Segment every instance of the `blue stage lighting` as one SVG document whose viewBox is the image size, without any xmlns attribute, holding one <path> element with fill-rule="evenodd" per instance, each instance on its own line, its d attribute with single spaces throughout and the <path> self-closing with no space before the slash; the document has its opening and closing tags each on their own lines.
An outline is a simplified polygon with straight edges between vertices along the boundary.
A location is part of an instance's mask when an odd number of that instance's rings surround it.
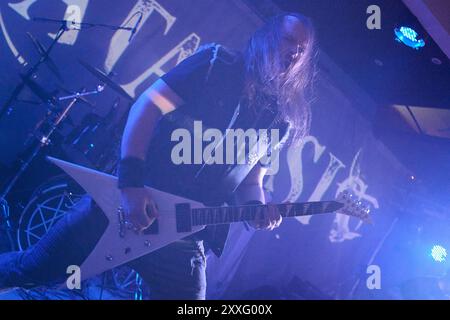
<svg viewBox="0 0 450 320">
<path fill-rule="evenodd" d="M 439 262 L 443 262 L 445 261 L 447 256 L 447 252 L 445 248 L 440 245 L 434 245 L 431 251 L 431 255 L 435 261 Z"/>
<path fill-rule="evenodd" d="M 423 39 L 417 39 L 418 35 L 416 31 L 411 28 L 407 27 L 401 27 L 399 28 L 395 28 L 394 31 L 396 36 L 396 40 L 403 43 L 408 46 L 417 50 L 420 48 L 425 46 L 425 43 Z"/>
</svg>

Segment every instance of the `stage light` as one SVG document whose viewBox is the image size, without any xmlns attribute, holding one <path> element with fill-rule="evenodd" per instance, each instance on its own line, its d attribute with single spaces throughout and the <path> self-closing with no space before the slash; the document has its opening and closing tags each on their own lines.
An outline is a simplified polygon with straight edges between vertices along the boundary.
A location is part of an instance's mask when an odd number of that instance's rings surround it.
<svg viewBox="0 0 450 320">
<path fill-rule="evenodd" d="M 434 245 L 431 251 L 431 255 L 436 262 L 443 262 L 445 261 L 447 256 L 447 252 L 445 248 L 440 245 Z"/>
<path fill-rule="evenodd" d="M 420 48 L 425 46 L 425 43 L 423 39 L 417 39 L 418 35 L 416 31 L 411 28 L 407 27 L 399 27 L 401 28 L 396 28 L 395 27 L 394 32 L 396 36 L 396 41 L 401 42 L 406 45 L 417 50 Z"/>
</svg>

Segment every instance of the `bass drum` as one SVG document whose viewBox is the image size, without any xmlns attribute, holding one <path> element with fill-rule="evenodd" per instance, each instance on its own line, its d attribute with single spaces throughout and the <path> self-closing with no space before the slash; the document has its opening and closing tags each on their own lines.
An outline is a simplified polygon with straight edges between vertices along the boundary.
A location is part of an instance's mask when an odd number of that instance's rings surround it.
<svg viewBox="0 0 450 320">
<path fill-rule="evenodd" d="M 22 212 L 18 223 L 17 236 L 17 242 L 19 250 L 25 250 L 39 241 L 57 222 L 62 217 L 77 203 L 85 193 L 76 182 L 66 175 L 58 175 L 50 179 L 36 188 Z M 104 284 L 111 292 L 121 298 L 138 299 L 142 299 L 147 289 L 143 287 L 142 280 L 136 272 L 127 267 L 118 267 L 110 271 L 106 278 L 111 280 Z"/>
<path fill-rule="evenodd" d="M 24 250 L 38 242 L 59 219 L 70 210 L 85 193 L 77 183 L 65 175 L 58 175 L 50 179 L 36 188 L 28 202 L 21 213 L 18 225 L 17 234 L 17 242 L 19 250 Z"/>
</svg>

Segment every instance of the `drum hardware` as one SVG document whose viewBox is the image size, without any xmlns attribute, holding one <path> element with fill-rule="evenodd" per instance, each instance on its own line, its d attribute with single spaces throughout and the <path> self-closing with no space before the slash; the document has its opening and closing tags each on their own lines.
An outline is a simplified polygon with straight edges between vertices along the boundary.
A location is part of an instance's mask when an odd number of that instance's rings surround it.
<svg viewBox="0 0 450 320">
<path fill-rule="evenodd" d="M 120 138 L 123 128 L 123 121 L 122 116 L 117 120 L 117 113 L 120 103 L 120 99 L 118 96 L 114 101 L 108 113 L 104 116 L 100 116 L 94 113 L 87 114 L 81 121 L 80 125 L 69 133 L 63 143 L 62 148 L 67 155 L 78 163 L 85 163 L 89 166 L 111 173 L 115 169 L 120 145 Z"/>
<path fill-rule="evenodd" d="M 33 75 L 33 77 L 31 78 L 26 78 L 25 76 L 21 74 L 20 76 L 25 85 L 26 86 L 44 103 L 48 104 L 50 107 L 54 107 L 57 105 L 57 101 L 55 97 L 56 92 L 51 93 L 46 90 L 40 85 L 35 81 L 32 78 L 36 78 L 38 78 Z"/>
<path fill-rule="evenodd" d="M 113 81 L 111 77 L 113 74 L 112 72 L 108 74 L 108 75 L 103 72 L 97 68 L 92 66 L 86 62 L 82 61 L 83 60 L 78 60 L 79 62 L 84 68 L 98 79 L 107 86 L 111 88 L 111 89 L 119 94 L 130 102 L 134 102 L 134 99 L 118 84 L 114 81 Z"/>
<path fill-rule="evenodd" d="M 13 234 L 13 228 L 11 222 L 10 212 L 8 203 L 5 198 L 0 198 L 0 212 L 2 212 L 2 216 L 0 221 L 2 222 L 0 225 L 0 229 L 4 229 L 3 232 L 6 236 L 9 243 L 12 248 L 14 248 L 14 242 L 12 232 Z"/>
<path fill-rule="evenodd" d="M 64 80 L 59 70 L 59 69 L 52 59 L 49 55 L 45 61 L 45 63 L 49 69 L 57 78 L 61 83 L 64 83 Z M 34 46 L 39 55 L 42 57 L 46 55 L 46 51 L 47 49 L 29 32 L 27 32 L 27 34 Z"/>
<path fill-rule="evenodd" d="M 52 50 L 66 31 L 73 29 L 77 26 L 79 31 L 83 27 L 89 28 L 90 27 L 101 27 L 110 29 L 115 31 L 118 30 L 136 31 L 135 28 L 118 26 L 80 22 L 80 23 L 68 20 L 59 20 L 37 17 L 31 19 L 37 22 L 55 23 L 60 25 L 59 29 L 55 37 L 49 46 L 46 48 L 36 39 L 30 34 L 27 35 L 33 43 L 40 56 L 39 60 L 26 72 L 22 79 L 22 80 L 15 88 L 8 99 L 0 109 L 0 119 L 6 114 L 10 112 L 12 105 L 24 88 L 26 83 L 23 79 L 31 79 L 38 70 L 41 65 L 45 63 L 49 68 L 51 72 L 55 74 L 57 78 L 63 80 L 58 69 L 51 59 L 50 54 Z"/>
<path fill-rule="evenodd" d="M 12 105 L 24 88 L 29 80 L 31 80 L 42 64 L 46 63 L 50 58 L 50 54 L 55 45 L 67 30 L 66 23 L 60 25 L 60 27 L 54 39 L 48 48 L 42 48 L 36 43 L 39 49 L 40 57 L 38 61 L 22 76 L 21 75 L 22 80 L 15 88 L 10 96 L 0 110 L 0 119 L 8 112 Z M 33 42 L 33 37 L 31 37 L 31 38 Z M 43 49 L 42 53 L 40 49 Z"/>
<path fill-rule="evenodd" d="M 104 90 L 104 85 L 98 85 L 95 89 L 90 91 L 76 92 L 71 92 L 67 90 L 64 90 L 70 95 L 58 98 L 59 101 L 69 100 L 75 98 L 76 98 L 93 108 L 95 108 L 95 104 L 85 99 L 84 96 L 92 95 L 100 93 Z"/>
<path fill-rule="evenodd" d="M 46 181 L 35 187 L 28 201 L 21 212 L 20 218 L 18 224 L 16 242 L 19 250 L 24 250 L 33 245 L 43 237 L 48 229 L 52 226 L 82 197 L 85 193 L 78 185 L 75 181 L 71 180 L 68 176 L 60 174 L 46 179 Z"/>
<path fill-rule="evenodd" d="M 96 89 L 92 90 L 89 92 L 76 92 L 72 91 L 61 85 L 57 85 L 58 89 L 62 92 L 68 96 L 64 97 L 57 98 L 59 99 L 57 100 L 62 101 L 78 96 L 79 102 L 82 102 L 92 109 L 96 109 L 96 103 L 90 101 L 83 97 L 86 95 L 99 93 L 104 90 L 103 89 L 101 85 L 97 85 Z"/>
<path fill-rule="evenodd" d="M 24 99 L 16 99 L 17 102 L 21 102 L 27 104 L 37 105 L 41 105 L 43 103 L 40 101 L 36 101 Z"/>
<path fill-rule="evenodd" d="M 31 151 L 25 159 L 21 159 L 20 167 L 19 168 L 6 184 L 0 192 L 0 213 L 3 217 L 3 223 L 8 234 L 8 238 L 12 240 L 11 231 L 12 231 L 11 224 L 11 220 L 9 206 L 6 198 L 18 180 L 28 168 L 32 162 L 38 155 L 42 149 L 48 146 L 51 142 L 51 137 L 60 124 L 64 121 L 68 114 L 79 99 L 79 97 L 96 94 L 102 91 L 94 90 L 87 92 L 83 89 L 81 91 L 71 95 L 71 100 L 67 106 L 49 122 L 43 121 L 37 126 L 36 131 L 44 128 L 45 133 L 35 133 L 34 135 L 38 143 L 30 146 Z M 54 99 L 56 101 L 63 101 L 67 99 L 67 96 Z M 49 112 L 49 116 L 53 115 L 53 112 Z M 47 127 L 43 125 L 47 123 Z M 10 243 L 13 247 L 13 242 Z"/>
<path fill-rule="evenodd" d="M 30 33 L 27 34 L 39 54 L 39 58 L 36 62 L 25 74 L 21 75 L 21 82 L 15 87 L 10 96 L 0 109 L 0 119 L 6 114 L 10 114 L 13 108 L 13 103 L 18 100 L 20 94 L 27 85 L 40 99 L 54 107 L 58 107 L 58 102 L 66 100 L 71 100 L 66 108 L 64 108 L 48 126 L 45 133 L 38 136 L 37 145 L 32 147 L 30 155 L 26 159 L 22 161 L 19 169 L 2 190 L 0 190 L 0 217 L 2 214 L 7 226 L 10 221 L 9 208 L 6 197 L 19 178 L 29 166 L 33 159 L 37 156 L 41 149 L 47 146 L 51 143 L 50 137 L 59 125 L 66 117 L 68 113 L 77 101 L 82 101 L 87 103 L 92 106 L 84 97 L 88 95 L 100 93 L 103 89 L 102 84 L 94 90 L 88 92 L 84 91 L 69 94 L 68 96 L 61 97 L 56 100 L 53 95 L 47 92 L 32 79 L 36 79 L 36 73 L 42 64 L 46 64 L 50 70 L 58 79 L 63 80 L 58 68 L 51 58 L 50 54 L 55 46 L 66 31 L 73 29 L 75 25 L 80 28 L 85 27 L 101 27 L 108 28 L 112 30 L 122 30 L 135 31 L 134 28 L 102 24 L 84 23 L 76 23 L 75 21 L 50 19 L 37 17 L 32 19 L 33 21 L 55 23 L 60 25 L 59 29 L 50 45 L 46 48 Z M 43 127 L 46 121 L 41 121 L 37 127 L 38 130 Z M 55 110 L 51 110 L 48 116 L 52 116 Z M 110 85 L 111 81 L 104 81 Z M 116 91 L 120 86 L 116 85 Z M 124 90 L 121 94 L 126 94 Z"/>
<path fill-rule="evenodd" d="M 87 28 L 96 27 L 101 27 L 109 29 L 113 31 L 121 30 L 132 31 L 134 30 L 134 28 L 103 24 L 99 23 L 77 22 L 73 20 L 62 20 L 46 18 L 38 17 L 33 18 L 33 20 L 34 21 L 53 23 L 64 24 L 68 29 L 77 30 L 82 30 L 83 27 Z"/>
<path fill-rule="evenodd" d="M 80 23 L 64 20 L 56 20 L 41 18 L 34 18 L 35 21 L 58 23 L 60 27 L 53 41 L 46 49 L 32 34 L 28 33 L 28 37 L 39 54 L 39 59 L 28 71 L 20 75 L 21 79 L 20 83 L 16 86 L 7 100 L 0 108 L 0 119 L 14 111 L 14 102 L 21 102 L 36 105 L 48 104 L 47 115 L 32 128 L 33 133 L 30 141 L 27 145 L 27 155 L 20 157 L 19 169 L 7 180 L 5 185 L 0 186 L 0 229 L 4 229 L 10 244 L 11 250 L 24 249 L 13 237 L 13 233 L 21 231 L 14 225 L 11 215 L 10 207 L 6 198 L 12 195 L 11 191 L 19 179 L 29 167 L 35 158 L 40 154 L 41 150 L 52 144 L 51 138 L 62 122 L 66 120 L 70 111 L 77 102 L 82 102 L 95 109 L 95 105 L 84 97 L 101 93 L 107 85 L 131 102 L 135 100 L 110 78 L 114 75 L 113 71 L 107 75 L 92 66 L 89 71 L 102 81 L 94 90 L 87 91 L 83 89 L 77 92 L 72 92 L 58 85 L 59 89 L 67 95 L 57 98 L 57 92 L 49 92 L 36 82 L 37 72 L 42 64 L 46 64 L 52 74 L 58 79 L 60 83 L 65 83 L 57 66 L 50 56 L 51 51 L 66 31 L 75 25 L 89 27 L 97 26 L 109 28 L 113 30 L 127 30 L 135 33 L 137 28 L 122 27 L 100 24 Z M 113 124 L 112 118 L 115 116 L 120 99 L 116 99 L 112 108 L 103 122 L 109 135 L 103 135 L 107 139 L 111 149 L 118 149 L 120 142 L 113 139 L 114 146 L 111 148 L 111 137 L 118 137 L 120 129 L 124 127 L 126 120 L 126 114 L 120 118 L 120 125 Z M 105 171 L 110 172 L 115 168 L 118 157 L 111 162 L 111 150 L 102 153 L 102 163 L 98 165 L 103 167 Z M 38 99 L 34 102 L 18 98 L 25 87 L 29 88 Z M 137 291 L 133 291 L 137 297 L 142 297 L 142 280 L 136 273 L 132 272 L 130 277 L 134 278 L 137 286 Z M 70 202 L 74 202 L 79 195 L 68 192 L 67 195 Z M 123 285 L 117 277 L 117 271 L 113 276 L 115 284 L 118 288 Z M 66 107 L 60 105 L 66 101 L 70 101 Z"/>
</svg>

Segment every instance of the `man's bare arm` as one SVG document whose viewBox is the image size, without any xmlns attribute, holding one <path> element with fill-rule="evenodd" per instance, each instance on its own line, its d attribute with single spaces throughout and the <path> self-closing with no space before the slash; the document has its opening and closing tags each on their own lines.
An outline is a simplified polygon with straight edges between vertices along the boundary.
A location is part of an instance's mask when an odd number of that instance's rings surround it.
<svg viewBox="0 0 450 320">
<path fill-rule="evenodd" d="M 267 172 L 267 168 L 264 168 L 257 164 L 250 172 L 244 180 L 239 186 L 235 193 L 235 200 L 237 204 L 243 204 L 254 201 L 258 201 L 264 204 L 266 203 L 263 188 L 263 179 Z M 280 225 L 282 221 L 282 218 L 279 212 L 273 207 L 269 207 L 269 209 L 264 213 L 264 217 L 258 217 L 253 221 L 247 221 L 251 226 L 257 229 L 272 230 Z"/>
<path fill-rule="evenodd" d="M 131 109 L 123 135 L 121 149 L 121 159 L 130 159 L 137 158 L 140 162 L 144 161 L 146 156 L 149 145 L 152 138 L 154 129 L 162 114 L 172 111 L 184 102 L 163 80 L 158 80 L 148 89 L 141 95 Z M 150 195 L 144 187 L 123 187 L 121 190 L 121 204 L 127 216 L 127 220 L 131 223 L 136 232 L 148 227 L 158 215 L 157 208 Z"/>
<path fill-rule="evenodd" d="M 145 159 L 146 152 L 153 134 L 153 131 L 161 115 L 174 110 L 183 103 L 182 99 L 161 79 L 157 81 L 141 95 L 131 109 L 123 135 L 121 147 L 121 158 L 134 157 L 141 159 Z"/>
<path fill-rule="evenodd" d="M 238 204 L 242 204 L 246 203 L 250 201 L 260 201 L 261 203 L 265 203 L 265 199 L 263 189 L 263 179 L 266 173 L 267 169 L 262 167 L 256 164 L 255 166 L 249 173 L 239 186 L 235 193 L 235 200 Z"/>
</svg>

